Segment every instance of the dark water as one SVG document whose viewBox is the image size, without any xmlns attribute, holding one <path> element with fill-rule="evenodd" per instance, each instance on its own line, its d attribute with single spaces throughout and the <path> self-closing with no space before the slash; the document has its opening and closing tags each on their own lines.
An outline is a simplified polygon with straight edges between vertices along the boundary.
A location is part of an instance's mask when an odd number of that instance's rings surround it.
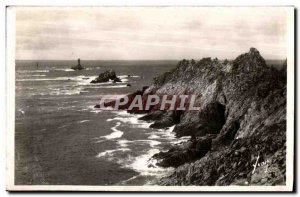
<svg viewBox="0 0 300 197">
<path fill-rule="evenodd" d="M 70 185 L 138 185 L 151 184 L 156 178 L 165 174 L 168 170 L 155 167 L 155 161 L 149 160 L 154 153 L 167 148 L 172 143 L 176 142 L 171 132 L 172 128 L 165 130 L 148 129 L 149 123 L 138 120 L 139 116 L 128 114 L 124 111 L 111 112 L 94 109 L 93 106 L 98 103 L 102 95 L 111 94 L 125 94 L 133 92 L 152 82 L 152 78 L 175 67 L 177 61 L 82 61 L 82 65 L 88 69 L 80 71 L 71 71 L 70 67 L 76 65 L 77 61 L 38 61 L 38 68 L 36 65 L 37 61 L 16 61 L 16 68 L 16 154 L 16 175 L 16 184 L 47 184 Z M 89 82 L 101 73 L 109 69 L 114 69 L 123 82 L 119 83 L 90 84 Z M 132 87 L 126 87 L 127 83 L 131 83 Z"/>
</svg>

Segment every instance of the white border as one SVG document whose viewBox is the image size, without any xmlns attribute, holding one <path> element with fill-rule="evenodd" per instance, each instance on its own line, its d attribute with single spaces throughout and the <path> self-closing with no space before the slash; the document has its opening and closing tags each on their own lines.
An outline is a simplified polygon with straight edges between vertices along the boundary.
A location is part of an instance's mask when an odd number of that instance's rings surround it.
<svg viewBox="0 0 300 197">
<path fill-rule="evenodd" d="M 7 108 L 6 115 L 7 121 L 6 130 L 7 144 L 6 142 L 7 152 L 7 181 L 6 190 L 22 191 L 173 191 L 214 191 L 212 192 L 221 191 L 269 191 L 292 191 L 293 187 L 294 169 L 293 163 L 294 161 L 294 81 L 294 16 L 293 7 L 290 7 L 291 11 L 288 17 L 288 47 L 287 96 L 287 164 L 287 179 L 286 186 L 77 186 L 75 185 L 45 186 L 40 185 L 32 186 L 14 185 L 14 147 L 15 99 L 15 88 L 15 13 L 13 8 L 7 8 L 7 15 L 7 36 L 6 79 L 6 97 L 7 95 L 6 104 Z"/>
</svg>

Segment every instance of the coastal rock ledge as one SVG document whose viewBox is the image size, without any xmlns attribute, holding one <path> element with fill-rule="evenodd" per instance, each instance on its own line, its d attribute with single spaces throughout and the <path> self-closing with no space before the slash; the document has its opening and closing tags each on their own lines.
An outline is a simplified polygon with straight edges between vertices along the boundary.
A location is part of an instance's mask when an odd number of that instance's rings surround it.
<svg viewBox="0 0 300 197">
<path fill-rule="evenodd" d="M 191 136 L 190 141 L 175 145 L 168 152 L 161 152 L 153 156 L 158 160 L 158 165 L 165 167 L 175 167 L 174 173 L 161 179 L 158 184 L 165 185 L 285 185 L 286 174 L 286 72 L 279 71 L 274 68 L 267 66 L 266 62 L 257 49 L 251 48 L 249 52 L 241 55 L 231 61 L 219 61 L 218 59 L 204 58 L 197 62 L 185 60 L 180 61 L 176 68 L 155 78 L 153 84 L 143 92 L 143 98 L 150 94 L 163 95 L 196 95 L 196 102 L 202 108 L 198 111 L 183 111 L 179 113 L 175 111 L 159 111 L 154 107 L 141 119 L 154 122 L 151 127 L 166 128 L 175 125 L 174 131 L 177 137 Z M 254 169 L 254 164 L 262 164 Z"/>
</svg>

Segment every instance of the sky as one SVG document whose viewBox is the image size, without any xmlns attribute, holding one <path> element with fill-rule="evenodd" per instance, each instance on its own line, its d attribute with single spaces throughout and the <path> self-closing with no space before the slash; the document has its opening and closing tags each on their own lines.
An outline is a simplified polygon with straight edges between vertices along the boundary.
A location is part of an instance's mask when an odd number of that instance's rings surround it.
<svg viewBox="0 0 300 197">
<path fill-rule="evenodd" d="M 209 57 L 223 59 L 232 59 L 242 53 L 248 52 L 251 46 L 257 48 L 265 59 L 285 59 L 287 51 L 287 9 L 278 7 L 267 8 L 261 7 L 252 8 L 238 7 L 129 7 L 15 7 L 16 17 L 16 60 L 68 60 L 80 58 L 84 60 L 173 60 Z"/>
</svg>

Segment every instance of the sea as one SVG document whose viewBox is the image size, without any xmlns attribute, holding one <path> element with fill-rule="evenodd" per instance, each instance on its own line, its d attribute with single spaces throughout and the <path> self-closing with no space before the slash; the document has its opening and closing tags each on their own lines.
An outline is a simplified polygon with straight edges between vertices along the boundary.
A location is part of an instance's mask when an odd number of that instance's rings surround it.
<svg viewBox="0 0 300 197">
<path fill-rule="evenodd" d="M 166 176 L 175 169 L 158 167 L 152 156 L 160 151 L 166 151 L 175 144 L 189 139 L 187 138 L 177 139 L 172 131 L 175 126 L 165 129 L 155 129 L 149 128 L 151 122 L 138 120 L 143 115 L 130 114 L 125 111 L 107 111 L 94 108 L 99 103 L 102 96 L 114 94 L 123 95 L 132 93 L 152 84 L 153 78 L 168 71 L 177 65 L 177 61 L 81 61 L 81 64 L 87 69 L 79 71 L 75 71 L 69 68 L 77 65 L 77 61 L 16 61 L 15 114 L 15 184 L 20 185 L 155 185 L 161 176 Z M 89 83 L 100 74 L 112 68 L 123 82 L 115 83 L 110 82 L 97 84 Z M 272 66 L 275 62 L 279 68 L 283 61 L 272 61 Z"/>
<path fill-rule="evenodd" d="M 81 61 L 81 64 L 87 69 L 79 71 L 75 71 L 69 68 L 77 65 L 77 61 L 16 61 L 16 73 L 15 123 L 15 184 L 30 185 L 154 185 L 159 178 L 172 172 L 172 168 L 163 169 L 157 166 L 152 156 L 160 151 L 168 150 L 174 144 L 186 139 L 176 139 L 172 131 L 174 127 L 163 129 L 155 129 L 149 128 L 151 123 L 137 119 L 143 115 L 130 114 L 125 111 L 106 111 L 95 108 L 103 95 L 119 94 L 129 94 L 152 84 L 153 78 L 175 67 L 178 61 Z M 112 68 L 123 82 L 115 83 L 110 82 L 97 84 L 89 83 L 100 74 Z"/>
</svg>

